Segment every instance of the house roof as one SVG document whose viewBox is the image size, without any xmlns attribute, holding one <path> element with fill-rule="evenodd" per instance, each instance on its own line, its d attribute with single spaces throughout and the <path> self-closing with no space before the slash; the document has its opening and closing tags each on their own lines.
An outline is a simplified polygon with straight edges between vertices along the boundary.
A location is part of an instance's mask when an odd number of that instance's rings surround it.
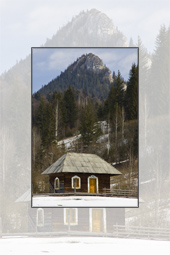
<svg viewBox="0 0 170 255">
<path fill-rule="evenodd" d="M 45 170 L 42 174 L 66 173 L 73 173 L 71 172 L 78 173 L 84 173 L 103 174 L 113 174 L 113 175 L 117 174 L 117 175 L 122 173 L 119 171 L 104 160 L 98 156 L 94 154 L 78 153 L 66 153 L 60 158 Z"/>
</svg>

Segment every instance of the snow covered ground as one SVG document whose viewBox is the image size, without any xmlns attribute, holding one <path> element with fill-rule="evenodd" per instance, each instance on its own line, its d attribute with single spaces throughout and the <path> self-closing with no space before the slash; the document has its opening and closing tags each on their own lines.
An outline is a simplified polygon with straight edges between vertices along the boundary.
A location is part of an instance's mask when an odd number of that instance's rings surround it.
<svg viewBox="0 0 170 255">
<path fill-rule="evenodd" d="M 64 139 L 58 142 L 58 145 L 62 146 L 64 143 L 65 149 L 68 149 L 72 147 L 73 146 L 74 148 L 74 142 L 75 142 L 81 137 L 80 133 L 79 135 Z"/>
<path fill-rule="evenodd" d="M 34 195 L 32 199 L 32 206 L 39 207 L 138 207 L 138 199 L 132 198 L 103 197 L 81 196 L 70 196 L 64 197 L 40 195 Z"/>
<path fill-rule="evenodd" d="M 62 254 L 75 255 L 77 252 L 83 255 L 86 254 L 95 254 L 102 255 L 107 253 L 111 254 L 128 255 L 160 254 L 169 255 L 170 253 L 170 242 L 166 241 L 140 240 L 110 238 L 100 237 L 65 237 L 43 238 L 31 238 L 19 237 L 15 238 L 3 237 L 0 241 L 0 254 L 11 255 L 27 255 L 56 254 Z"/>
</svg>

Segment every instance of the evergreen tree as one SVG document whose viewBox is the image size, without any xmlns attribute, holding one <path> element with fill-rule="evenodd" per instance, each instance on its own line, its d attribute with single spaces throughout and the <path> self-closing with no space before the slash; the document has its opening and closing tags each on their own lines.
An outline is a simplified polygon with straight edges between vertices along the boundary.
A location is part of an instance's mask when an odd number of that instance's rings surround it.
<svg viewBox="0 0 170 255">
<path fill-rule="evenodd" d="M 169 80 L 170 82 L 169 71 L 170 67 L 169 66 L 169 61 L 170 49 L 169 45 L 170 31 L 170 26 L 167 30 L 163 24 L 160 29 L 159 33 L 156 39 L 156 44 L 155 51 L 153 57 L 151 69 L 149 78 L 151 83 L 150 85 L 153 87 L 152 92 L 151 99 L 153 108 L 151 109 L 153 115 L 157 115 L 164 114 L 169 112 L 169 108 L 167 106 L 169 103 Z"/>
<path fill-rule="evenodd" d="M 37 119 L 36 124 L 40 133 L 42 141 L 42 145 L 46 147 L 48 147 L 54 139 L 55 137 L 55 120 L 54 111 L 50 102 L 46 104 L 44 99 L 41 97 L 37 115 Z"/>
<path fill-rule="evenodd" d="M 124 81 L 121 75 L 120 71 L 118 71 L 118 75 L 115 75 L 115 73 L 113 73 L 114 77 L 114 81 L 112 87 L 111 85 L 110 91 L 107 98 L 106 99 L 104 105 L 103 114 L 105 114 L 105 117 L 109 118 L 111 121 L 115 118 L 116 109 L 117 109 L 116 107 L 120 108 L 120 111 L 123 107 L 124 103 L 124 91 L 123 87 Z M 116 105 L 117 103 L 117 107 Z"/>
<path fill-rule="evenodd" d="M 43 97 L 40 98 L 40 102 L 39 106 L 36 120 L 36 124 L 40 132 L 41 136 L 43 136 L 44 125 L 45 121 L 45 115 L 46 117 L 45 113 L 46 111 L 46 106 L 45 101 Z"/>
<path fill-rule="evenodd" d="M 99 120 L 103 120 L 104 116 L 104 108 L 102 104 L 101 103 L 98 107 L 97 112 L 97 117 Z"/>
<path fill-rule="evenodd" d="M 123 85 L 124 81 L 119 70 L 118 69 L 118 74 L 119 75 L 115 76 L 115 80 L 114 82 L 116 98 L 115 99 L 117 104 L 121 107 L 123 106 L 124 102 L 124 94 Z"/>
<path fill-rule="evenodd" d="M 113 76 L 112 74 L 113 78 L 113 83 L 116 78 L 116 75 L 114 70 L 113 72 Z"/>
<path fill-rule="evenodd" d="M 116 95 L 116 91 L 115 87 L 112 86 L 109 93 L 108 97 L 105 102 L 105 111 L 108 115 L 109 117 L 110 115 L 110 120 L 112 120 L 115 112 Z"/>
<path fill-rule="evenodd" d="M 84 145 L 88 145 L 93 141 L 94 135 L 94 123 L 95 123 L 93 107 L 91 102 L 89 102 L 89 103 L 83 110 L 80 125 L 80 131 L 82 138 L 83 143 Z"/>
<path fill-rule="evenodd" d="M 54 108 L 53 110 L 52 106 L 50 102 L 47 106 L 46 113 L 46 134 L 44 138 L 44 142 L 46 146 L 49 146 L 55 139 L 55 119 Z"/>
<path fill-rule="evenodd" d="M 63 103 L 63 118 L 65 126 L 65 127 L 69 127 L 71 129 L 75 127 L 75 122 L 77 118 L 77 108 L 75 100 L 73 91 L 70 85 L 69 88 L 64 92 Z"/>
<path fill-rule="evenodd" d="M 135 47 L 135 44 L 133 42 L 132 36 L 129 41 L 129 47 Z"/>
<path fill-rule="evenodd" d="M 133 64 L 130 71 L 129 75 L 129 79 L 127 85 L 126 95 L 125 106 L 126 116 L 128 120 L 130 120 L 137 119 L 138 117 L 138 67 L 135 65 L 137 64 Z"/>
</svg>

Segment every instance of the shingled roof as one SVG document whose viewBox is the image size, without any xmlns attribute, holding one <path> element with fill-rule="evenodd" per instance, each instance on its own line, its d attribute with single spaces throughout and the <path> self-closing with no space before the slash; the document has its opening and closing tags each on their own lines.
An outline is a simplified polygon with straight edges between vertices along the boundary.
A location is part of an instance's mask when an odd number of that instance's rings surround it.
<svg viewBox="0 0 170 255">
<path fill-rule="evenodd" d="M 76 153 L 66 153 L 60 158 L 45 170 L 42 174 L 66 173 L 83 173 L 102 174 L 113 174 L 113 175 L 117 174 L 117 175 L 122 173 L 119 171 L 104 160 L 98 156 L 94 154 Z"/>
</svg>

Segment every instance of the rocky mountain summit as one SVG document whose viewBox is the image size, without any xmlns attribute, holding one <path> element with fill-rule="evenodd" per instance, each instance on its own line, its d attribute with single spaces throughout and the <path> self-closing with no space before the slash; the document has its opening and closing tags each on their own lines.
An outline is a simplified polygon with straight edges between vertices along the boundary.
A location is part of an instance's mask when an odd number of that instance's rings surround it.
<svg viewBox="0 0 170 255">
<path fill-rule="evenodd" d="M 105 73 L 103 79 L 110 80 L 108 81 L 113 82 L 113 79 L 111 71 L 106 67 L 101 59 L 97 56 L 91 53 L 88 53 L 90 54 L 82 55 L 73 65 L 73 70 L 75 70 L 78 66 L 83 70 L 89 70 L 97 74 L 101 73 L 101 71 L 104 71 Z"/>
<path fill-rule="evenodd" d="M 126 37 L 115 27 L 112 20 L 105 14 L 95 9 L 92 9 L 87 11 L 83 11 L 74 17 L 72 19 L 69 23 L 58 31 L 56 35 L 54 35 L 52 39 L 46 42 L 45 47 L 58 46 L 65 46 L 71 47 L 75 46 L 80 47 L 91 46 L 89 47 L 96 46 L 94 47 L 100 46 L 100 47 L 104 46 L 117 47 L 115 46 L 128 47 L 128 41 Z"/>
<path fill-rule="evenodd" d="M 89 54 L 84 54 L 81 56 L 73 63 L 63 72 L 56 78 L 51 81 L 37 92 L 42 95 L 47 95 L 50 93 L 61 91 L 62 92 L 71 85 L 75 90 L 82 90 L 86 93 L 92 95 L 92 94 L 98 96 L 96 97 L 101 97 L 101 95 L 104 99 L 108 94 L 111 85 L 113 81 L 113 79 L 111 71 L 106 67 L 101 59 L 97 56 L 91 53 L 87 53 Z"/>
<path fill-rule="evenodd" d="M 66 25 L 61 28 L 49 39 L 44 43 L 43 41 L 41 47 L 114 47 L 118 46 L 120 47 L 124 47 L 128 46 L 128 41 L 126 37 L 115 27 L 112 20 L 105 14 L 100 11 L 95 9 L 90 9 L 92 10 L 83 11 L 74 17 Z M 21 60 L 10 69 L 6 72 L 0 76 L 1 84 L 4 84 L 3 89 L 6 90 L 7 88 L 6 84 L 18 86 L 23 86 L 23 83 L 30 90 L 31 78 L 31 55 L 29 55 Z M 17 80 L 21 81 L 19 84 Z"/>
</svg>

